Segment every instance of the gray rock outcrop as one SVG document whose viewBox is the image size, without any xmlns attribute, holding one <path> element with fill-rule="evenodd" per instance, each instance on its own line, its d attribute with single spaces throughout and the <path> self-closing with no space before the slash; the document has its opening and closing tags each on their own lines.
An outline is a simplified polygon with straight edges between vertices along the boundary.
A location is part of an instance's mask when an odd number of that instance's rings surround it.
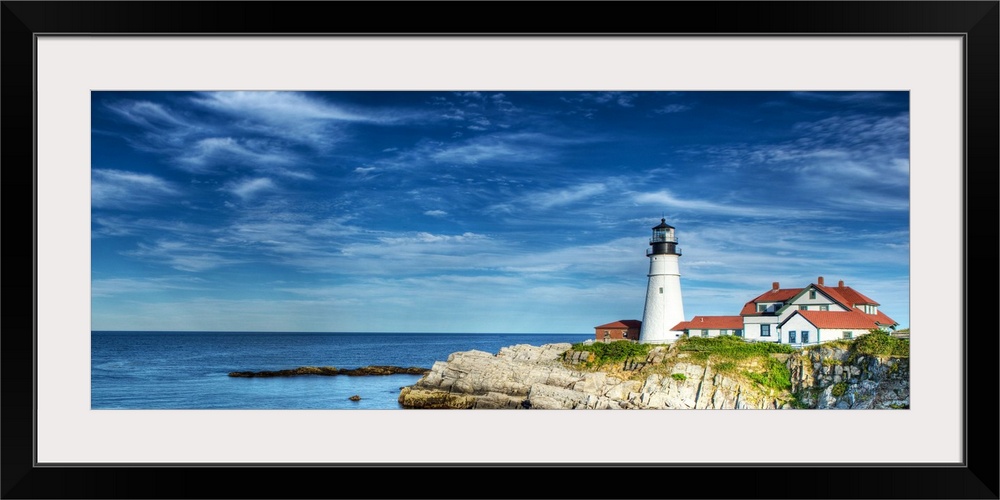
<svg viewBox="0 0 1000 500">
<path fill-rule="evenodd" d="M 720 374 L 708 363 L 666 346 L 653 347 L 644 360 L 630 360 L 597 371 L 585 367 L 590 360 L 588 352 L 571 350 L 572 344 L 560 343 L 540 346 L 518 345 L 503 348 L 496 354 L 473 350 L 451 354 L 446 361 L 438 361 L 416 384 L 401 389 L 398 401 L 405 408 L 498 409 L 785 409 L 789 408 L 864 409 L 909 408 L 909 359 L 905 357 L 883 357 L 852 354 L 849 348 L 834 346 L 771 355 L 787 368 L 791 381 L 791 390 L 769 389 L 753 382 L 732 369 Z"/>
<path fill-rule="evenodd" d="M 454 353 L 444 362 L 437 362 L 425 376 L 413 386 L 402 388 L 398 401 L 405 408 L 508 409 L 585 409 L 778 408 L 786 405 L 779 397 L 744 385 L 739 381 L 695 363 L 680 362 L 673 364 L 669 374 L 651 373 L 639 379 L 632 378 L 636 372 L 613 373 L 575 369 L 572 363 L 585 361 L 575 351 L 566 363 L 563 354 L 570 350 L 572 344 L 560 343 L 540 346 L 520 345 L 502 348 L 496 355 L 476 350 Z M 666 348 L 659 347 L 652 350 L 643 363 L 629 362 L 627 366 L 643 366 L 663 361 Z"/>
<path fill-rule="evenodd" d="M 848 349 L 836 347 L 821 347 L 812 350 L 797 353 L 789 359 L 788 366 L 791 374 L 792 390 L 806 406 L 821 409 L 900 409 L 909 407 L 909 358 L 887 356 L 857 355 L 853 357 Z"/>
</svg>

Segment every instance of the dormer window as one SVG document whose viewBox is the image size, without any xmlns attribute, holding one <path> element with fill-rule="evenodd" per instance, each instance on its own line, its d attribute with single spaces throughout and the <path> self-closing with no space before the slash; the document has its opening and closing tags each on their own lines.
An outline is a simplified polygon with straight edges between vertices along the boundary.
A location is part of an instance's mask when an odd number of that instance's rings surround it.
<svg viewBox="0 0 1000 500">
<path fill-rule="evenodd" d="M 809 291 L 809 299 L 816 299 L 816 292 L 814 289 Z"/>
</svg>

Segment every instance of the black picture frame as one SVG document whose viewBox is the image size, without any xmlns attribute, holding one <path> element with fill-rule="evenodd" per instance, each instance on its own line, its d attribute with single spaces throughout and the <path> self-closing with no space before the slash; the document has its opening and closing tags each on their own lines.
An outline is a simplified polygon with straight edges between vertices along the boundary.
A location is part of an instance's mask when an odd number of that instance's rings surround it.
<svg viewBox="0 0 1000 500">
<path fill-rule="evenodd" d="M 5 233 L 0 393 L 2 397 L 2 494 L 4 498 L 299 498 L 330 497 L 399 498 L 515 498 L 524 496 L 587 498 L 998 498 L 998 448 L 994 437 L 998 419 L 997 334 L 994 326 L 973 322 L 969 312 L 995 311 L 995 293 L 973 293 L 968 275 L 996 267 L 998 159 L 1000 12 L 999 1 L 683 2 L 175 2 L 3 1 L 0 16 L 2 35 L 2 183 L 6 207 L 1 216 Z M 306 465 L 38 467 L 34 459 L 34 358 L 36 278 L 35 217 L 34 106 L 34 43 L 38 34 L 238 35 L 419 34 L 450 35 L 672 35 L 875 35 L 923 34 L 962 35 L 965 49 L 965 152 L 963 228 L 963 309 L 965 397 L 962 465 L 869 466 L 854 464 L 779 469 L 753 464 L 712 467 L 661 466 L 629 462 L 627 452 L 591 466 L 549 464 L 343 465 L 332 467 Z M 850 443 L 849 431 L 828 445 L 884 446 L 888 443 Z M 886 430 L 888 441 L 904 438 Z M 373 477 L 362 474 L 361 467 L 372 468 Z M 26 206 L 31 192 L 32 219 Z M 611 438 L 629 439 L 627 432 Z"/>
</svg>

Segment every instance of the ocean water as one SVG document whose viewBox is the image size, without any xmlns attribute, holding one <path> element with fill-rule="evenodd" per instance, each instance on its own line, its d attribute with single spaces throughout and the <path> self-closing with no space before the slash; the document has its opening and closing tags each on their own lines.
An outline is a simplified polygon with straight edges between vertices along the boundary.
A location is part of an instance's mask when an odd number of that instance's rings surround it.
<svg viewBox="0 0 1000 500">
<path fill-rule="evenodd" d="M 397 400 L 401 388 L 416 383 L 421 376 L 407 375 L 370 376 L 309 376 L 258 378 L 236 378 L 227 376 L 229 372 L 291 369 L 301 366 L 332 366 L 338 368 L 354 368 L 371 365 L 412 366 L 430 368 L 435 361 L 445 361 L 450 353 L 474 349 L 494 353 L 509 345 L 584 341 L 593 335 L 520 334 L 342 333 L 158 332 L 111 332 L 93 331 L 91 338 L 91 409 L 362 409 L 375 410 L 400 409 Z M 358 402 L 348 399 L 354 394 L 362 397 Z"/>
</svg>

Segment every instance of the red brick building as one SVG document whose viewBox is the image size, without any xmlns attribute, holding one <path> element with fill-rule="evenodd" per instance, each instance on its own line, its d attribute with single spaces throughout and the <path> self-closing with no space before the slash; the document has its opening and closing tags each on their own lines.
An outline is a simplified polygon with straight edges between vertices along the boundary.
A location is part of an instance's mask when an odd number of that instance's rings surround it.
<svg viewBox="0 0 1000 500">
<path fill-rule="evenodd" d="M 595 340 L 601 342 L 609 342 L 617 340 L 627 340 L 638 341 L 642 322 L 638 320 L 622 320 L 595 327 Z"/>
</svg>

